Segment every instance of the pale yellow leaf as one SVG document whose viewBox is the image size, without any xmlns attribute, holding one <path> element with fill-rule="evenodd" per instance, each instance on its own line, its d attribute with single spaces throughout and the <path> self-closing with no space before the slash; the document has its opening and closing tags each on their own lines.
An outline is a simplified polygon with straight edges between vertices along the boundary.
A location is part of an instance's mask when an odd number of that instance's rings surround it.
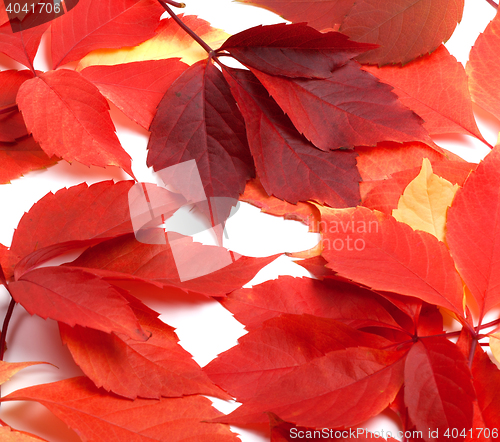
<svg viewBox="0 0 500 442">
<path fill-rule="evenodd" d="M 421 230 L 430 233 L 442 242 L 444 240 L 447 209 L 451 204 L 456 193 L 459 187 L 440 177 L 434 174 L 429 160 L 426 157 L 423 161 L 422 168 L 419 174 L 406 188 L 398 203 L 398 208 L 393 210 L 392 215 L 399 221 L 406 223 L 416 230 Z"/>
<path fill-rule="evenodd" d="M 489 344 L 491 350 L 493 355 L 496 360 L 496 361 L 500 362 L 500 333 L 494 333 L 490 335 Z"/>
<path fill-rule="evenodd" d="M 81 70 L 92 65 L 113 65 L 148 60 L 155 60 L 178 57 L 184 62 L 190 65 L 200 60 L 207 58 L 207 52 L 196 42 L 172 19 L 168 18 L 161 21 L 154 37 L 137 46 L 118 49 L 103 49 L 92 51 L 80 61 L 77 70 Z M 208 22 L 195 16 L 180 16 L 183 22 L 207 43 L 213 49 L 217 49 L 230 35 L 222 30 L 211 27 Z"/>
</svg>

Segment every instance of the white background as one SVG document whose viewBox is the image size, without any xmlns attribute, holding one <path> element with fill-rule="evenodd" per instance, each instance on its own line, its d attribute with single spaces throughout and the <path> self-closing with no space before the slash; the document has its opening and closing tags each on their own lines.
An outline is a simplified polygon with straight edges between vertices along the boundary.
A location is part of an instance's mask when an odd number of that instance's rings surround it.
<svg viewBox="0 0 500 442">
<path fill-rule="evenodd" d="M 141 294 L 151 307 L 162 313 L 161 319 L 176 328 L 182 346 L 189 351 L 200 365 L 204 366 L 220 353 L 235 345 L 238 337 L 245 333 L 243 327 L 223 308 L 216 302 L 205 298 L 158 290 Z M 47 361 L 57 366 L 44 365 L 31 367 L 20 372 L 13 379 L 2 386 L 2 395 L 30 385 L 55 381 L 82 374 L 73 362 L 66 348 L 61 345 L 56 322 L 31 316 L 17 305 L 9 328 L 8 345 L 5 360 L 13 362 L 26 361 Z M 0 186 L 0 243 L 9 246 L 15 228 L 24 212 L 48 192 L 75 185 L 85 181 L 89 184 L 108 179 L 121 180 L 130 178 L 119 169 L 112 167 L 105 169 L 61 162 L 45 171 L 32 172 L 10 184 Z M 251 256 L 266 256 L 277 253 L 305 250 L 317 244 L 318 236 L 307 232 L 307 228 L 302 224 L 262 214 L 256 208 L 244 204 L 227 225 L 232 250 Z M 283 22 L 281 18 L 265 10 L 224 0 L 187 0 L 187 8 L 176 11 L 197 15 L 229 33 L 233 34 L 256 25 Z M 81 440 L 60 421 L 39 404 L 17 402 L 1 404 L 0 417 L 15 428 L 30 431 L 52 442 L 75 442 Z M 465 65 L 469 51 L 475 40 L 495 14 L 495 10 L 484 0 L 466 0 L 463 20 L 446 46 Z M 133 159 L 132 169 L 140 181 L 152 181 L 151 172 L 145 167 L 148 132 L 132 122 L 111 105 L 111 111 L 121 143 Z M 471 161 L 479 161 L 488 151 L 487 147 L 471 137 L 458 135 L 434 138 L 437 143 Z M 288 258 L 283 256 L 259 273 L 251 284 L 256 284 L 283 274 L 307 276 L 307 272 Z M 492 145 L 496 144 L 500 123 L 487 113 L 475 107 L 478 124 L 484 136 Z M 362 425 L 374 429 L 399 430 L 388 412 Z M 40 51 L 35 60 L 35 68 L 42 71 L 50 69 L 47 58 L 48 38 L 44 37 Z M 258 432 L 236 429 L 244 442 L 264 441 L 269 439 Z M 9 301 L 8 293 L 0 286 L 0 321 L 2 321 Z M 22 69 L 24 68 L 0 53 L 0 69 Z M 215 406 L 227 414 L 238 405 L 216 400 Z"/>
</svg>

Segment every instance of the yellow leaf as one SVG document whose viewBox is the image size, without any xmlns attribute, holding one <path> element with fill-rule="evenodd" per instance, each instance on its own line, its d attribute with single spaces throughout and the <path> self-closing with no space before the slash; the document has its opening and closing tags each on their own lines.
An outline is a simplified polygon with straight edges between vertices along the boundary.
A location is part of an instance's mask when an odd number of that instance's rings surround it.
<svg viewBox="0 0 500 442">
<path fill-rule="evenodd" d="M 447 209 L 451 204 L 459 186 L 451 184 L 450 182 L 434 174 L 429 160 L 426 157 L 423 161 L 422 168 L 419 174 L 406 188 L 398 203 L 398 208 L 393 210 L 392 214 L 396 219 L 409 225 L 414 229 L 425 231 L 433 235 L 442 242 L 444 240 Z"/>
<path fill-rule="evenodd" d="M 118 49 L 102 49 L 93 51 L 83 58 L 80 62 L 77 69 L 79 71 L 91 65 L 113 65 L 148 60 L 155 60 L 178 57 L 184 62 L 190 65 L 207 57 L 206 51 L 197 43 L 172 19 L 168 18 L 161 21 L 154 37 L 137 46 Z M 222 30 L 211 27 L 208 22 L 195 16 L 180 16 L 182 21 L 215 50 L 230 36 Z"/>
<path fill-rule="evenodd" d="M 495 333 L 490 335 L 489 345 L 493 355 L 495 359 L 499 362 L 500 362 L 500 333 Z"/>
</svg>

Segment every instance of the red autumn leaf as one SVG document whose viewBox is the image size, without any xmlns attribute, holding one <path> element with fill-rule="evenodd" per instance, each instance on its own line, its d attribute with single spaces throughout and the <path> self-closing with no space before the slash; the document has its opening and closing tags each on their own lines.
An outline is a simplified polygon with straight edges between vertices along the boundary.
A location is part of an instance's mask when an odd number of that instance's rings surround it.
<svg viewBox="0 0 500 442">
<path fill-rule="evenodd" d="M 381 180 L 386 179 L 395 172 L 397 172 L 419 167 L 421 168 L 423 159 L 428 158 L 431 162 L 435 161 L 444 160 L 449 157 L 454 160 L 461 160 L 461 158 L 452 154 L 447 152 L 445 157 L 444 153 L 440 153 L 426 145 L 418 142 L 401 144 L 388 142 L 383 142 L 374 147 L 356 147 L 356 152 L 358 153 L 357 164 L 363 182 L 375 180 Z"/>
<path fill-rule="evenodd" d="M 15 362 L 17 363 L 6 362 L 2 360 L 0 363 L 0 385 L 6 382 L 19 371 L 27 367 L 40 364 L 45 364 L 45 362 Z"/>
<path fill-rule="evenodd" d="M 361 207 L 353 209 L 343 209 L 339 210 L 324 208 L 320 208 L 325 225 L 323 236 L 323 256 L 328 262 L 327 266 L 343 277 L 351 279 L 377 290 L 389 291 L 419 298 L 427 302 L 444 307 L 463 317 L 462 299 L 463 295 L 462 284 L 446 245 L 432 235 L 421 231 L 415 231 L 408 225 L 398 222 L 391 216 Z"/>
<path fill-rule="evenodd" d="M 209 400 L 200 396 L 190 396 L 182 398 L 164 398 L 157 400 L 137 399 L 133 401 L 108 394 L 94 386 L 88 378 L 79 377 L 53 383 L 30 387 L 16 391 L 1 400 L 3 401 L 26 400 L 39 402 L 87 440 L 117 442 L 133 440 L 139 442 L 186 442 L 192 440 L 203 442 L 219 441 L 224 442 L 237 442 L 240 440 L 224 425 L 205 422 L 222 414 L 213 408 Z"/>
<path fill-rule="evenodd" d="M 318 210 L 313 204 L 301 202 L 295 204 L 291 204 L 272 196 L 268 195 L 259 180 L 257 178 L 247 182 L 244 193 L 240 196 L 240 200 L 251 204 L 261 209 L 261 212 L 277 216 L 282 216 L 286 219 L 300 221 L 308 226 L 310 232 L 317 232 L 318 226 L 320 219 L 320 214 Z"/>
<path fill-rule="evenodd" d="M 476 124 L 472 110 L 472 105 L 468 85 L 468 80 L 463 65 L 452 56 L 442 44 L 437 50 L 404 66 L 367 67 L 363 68 L 384 82 L 394 87 L 394 91 L 404 105 L 411 109 L 424 120 L 424 126 L 430 134 L 462 133 L 474 136 L 483 141 L 484 140 Z M 428 80 L 430 75 L 432 78 L 432 82 Z"/>
<path fill-rule="evenodd" d="M 36 13 L 29 18 L 27 18 L 27 22 L 23 22 L 23 25 L 14 24 L 15 28 L 19 32 L 13 32 L 11 23 L 7 22 L 0 26 L 0 51 L 13 59 L 27 67 L 33 69 L 33 61 L 37 52 L 42 36 L 51 24 L 47 22 L 31 28 L 32 20 L 37 20 Z"/>
<path fill-rule="evenodd" d="M 469 84 L 470 92 L 475 103 L 494 115 L 498 119 L 500 119 L 500 99 L 498 77 L 494 74 L 500 61 L 500 16 L 498 13 L 493 20 L 487 26 L 484 33 L 480 34 L 470 52 L 469 60 L 466 66 L 467 75 L 469 76 Z"/>
<path fill-rule="evenodd" d="M 360 145 L 374 145 L 382 141 L 406 142 L 411 141 L 430 141 L 428 135 L 421 125 L 421 119 L 401 104 L 389 86 L 379 82 L 375 77 L 360 69 L 357 63 L 351 61 L 332 72 L 330 77 L 323 79 L 293 79 L 271 76 L 254 69 L 252 71 L 288 116 L 298 131 L 319 148 L 326 151 L 341 148 L 350 148 Z"/>
<path fill-rule="evenodd" d="M 97 86 L 102 95 L 112 102 L 130 118 L 148 130 L 155 114 L 159 103 L 172 82 L 187 68 L 186 64 L 181 62 L 177 59 L 166 59 L 129 63 L 112 66 L 90 66 L 81 71 L 82 76 Z"/>
<path fill-rule="evenodd" d="M 281 276 L 277 279 L 265 282 L 251 288 L 236 290 L 219 302 L 232 313 L 238 321 L 245 325 L 248 330 L 254 329 L 267 320 L 285 313 L 296 314 L 308 314 L 325 318 L 331 318 L 356 328 L 369 326 L 398 327 L 398 325 L 372 292 L 354 285 L 332 280 L 322 282 L 309 278 L 295 278 L 288 276 Z"/>
<path fill-rule="evenodd" d="M 128 202 L 128 193 L 133 183 L 129 181 L 123 181 L 115 184 L 111 181 L 105 181 L 89 186 L 85 183 L 66 189 L 62 189 L 54 194 L 50 193 L 37 202 L 22 218 L 15 232 L 4 269 L 8 279 L 13 275 L 14 267 L 18 264 L 16 272 L 19 276 L 26 271 L 52 258 L 69 250 L 132 232 L 133 228 L 131 223 Z"/>
<path fill-rule="evenodd" d="M 36 77 L 25 82 L 19 90 L 17 101 L 28 128 L 48 156 L 56 155 L 68 161 L 77 161 L 87 165 L 93 165 L 103 167 L 110 165 L 119 166 L 132 176 L 130 156 L 123 150 L 116 135 L 114 126 L 109 114 L 109 105 L 93 84 L 74 71 L 64 69 L 40 74 Z"/>
<path fill-rule="evenodd" d="M 150 128 L 151 136 L 148 145 L 147 165 L 156 171 L 194 159 L 199 172 L 205 193 L 210 202 L 211 207 L 209 215 L 214 226 L 226 220 L 232 208 L 231 198 L 237 200 L 239 194 L 243 192 L 246 181 L 254 175 L 254 169 L 245 134 L 244 122 L 223 76 L 210 60 L 202 60 L 189 68 L 173 83 L 161 101 Z M 227 201 L 216 206 L 212 202 L 214 197 L 225 197 Z"/>
<path fill-rule="evenodd" d="M 492 183 L 498 183 L 500 178 L 500 150 L 495 147 L 479 165 L 467 180 L 463 188 L 458 191 L 448 212 L 446 239 L 457 268 L 467 286 L 479 305 L 479 313 L 481 320 L 485 313 L 500 303 L 500 295 L 497 288 L 500 283 L 500 275 L 497 269 L 497 264 L 500 258 L 497 233 L 500 228 L 500 219 L 495 215 L 500 208 L 500 188 Z"/>
<path fill-rule="evenodd" d="M 49 158 L 47 155 L 34 140 L 31 136 L 12 143 L 0 143 L 0 184 L 8 183 L 13 179 L 17 178 L 33 170 L 49 167 L 59 160 L 55 157 Z"/>
<path fill-rule="evenodd" d="M 359 175 L 355 166 L 355 155 L 351 152 L 323 152 L 317 149 L 298 133 L 288 119 L 254 76 L 249 71 L 226 69 L 225 74 L 242 112 L 246 123 L 250 148 L 256 164 L 257 173 L 266 193 L 294 204 L 312 199 L 336 207 L 345 207 L 359 203 L 358 183 Z"/>
<path fill-rule="evenodd" d="M 474 390 L 472 386 L 471 373 L 467 365 L 467 361 L 455 344 L 442 337 L 436 337 L 427 339 L 422 339 L 414 344 L 408 353 L 405 365 L 405 385 L 404 396 L 410 418 L 415 424 L 417 430 L 422 431 L 424 439 L 429 442 L 435 440 L 429 433 L 437 430 L 439 435 L 444 435 L 446 430 L 458 429 L 459 435 L 453 439 L 465 440 L 460 433 L 471 428 L 473 411 Z"/>
<path fill-rule="evenodd" d="M 63 343 L 67 345 L 75 361 L 89 378 L 99 387 L 130 399 L 143 398 L 177 397 L 195 394 L 203 394 L 228 399 L 229 397 L 212 383 L 187 351 L 178 344 L 178 338 L 173 328 L 158 319 L 159 314 L 150 309 L 132 296 L 125 296 L 142 328 L 152 336 L 145 342 L 134 340 L 121 334 L 107 334 L 101 331 L 78 326 L 72 327 L 60 322 L 59 326 Z"/>
<path fill-rule="evenodd" d="M 197 278 L 181 281 L 179 277 L 177 267 L 184 263 L 195 271 L 204 269 L 205 260 L 202 255 L 208 250 L 212 254 L 211 261 L 217 261 L 218 252 L 226 253 L 224 248 L 215 246 L 206 246 L 198 243 L 194 243 L 190 237 L 183 237 L 184 245 L 190 245 L 181 255 L 177 253 L 174 257 L 170 244 L 148 244 L 137 241 L 133 235 L 124 235 L 119 238 L 107 241 L 88 249 L 76 260 L 65 265 L 73 267 L 80 267 L 99 276 L 112 280 L 136 280 L 153 284 L 161 287 L 165 286 L 178 287 L 184 290 L 203 294 L 209 296 L 223 296 L 247 283 L 265 266 L 276 259 L 278 255 L 263 258 L 239 257 L 233 253 L 233 258 L 238 258 L 233 263 L 206 274 L 202 271 Z"/>
<path fill-rule="evenodd" d="M 149 336 L 143 331 L 128 302 L 121 294 L 122 290 L 115 287 L 98 277 L 82 270 L 63 267 L 47 267 L 33 270 L 25 274 L 18 280 L 9 284 L 9 289 L 14 299 L 24 307 L 31 315 L 35 314 L 45 319 L 50 318 L 72 326 L 76 324 L 109 333 L 122 333 L 135 340 L 147 340 Z"/>
<path fill-rule="evenodd" d="M 253 397 L 228 416 L 217 419 L 217 421 L 243 424 L 265 422 L 266 416 L 265 412 L 271 411 L 286 420 L 301 426 L 335 427 L 356 425 L 381 412 L 395 397 L 403 381 L 403 366 L 404 356 L 400 353 L 356 347 L 329 352 L 322 356 L 302 365 L 271 382 L 263 388 Z M 304 382 L 304 379 L 314 379 L 314 382 Z"/>
<path fill-rule="evenodd" d="M 220 355 L 203 369 L 215 383 L 227 391 L 240 402 L 247 403 L 258 399 L 264 391 L 267 391 L 269 402 L 283 400 L 282 386 L 274 386 L 282 381 L 285 376 L 292 375 L 296 371 L 301 371 L 305 379 L 311 379 L 311 375 L 320 364 L 320 360 L 332 352 L 360 346 L 380 347 L 388 344 L 386 340 L 377 336 L 361 332 L 334 320 L 307 315 L 282 314 L 263 323 L 238 340 L 238 345 Z M 306 393 L 309 386 L 304 385 L 303 397 L 314 397 L 316 394 Z M 255 422 L 266 420 L 265 415 L 261 415 Z M 310 385 L 311 392 L 315 389 L 315 385 Z M 274 411 L 271 407 L 262 411 Z M 248 422 L 254 422 L 251 418 Z M 265 407 L 264 403 L 259 404 Z"/>
<path fill-rule="evenodd" d="M 303 23 L 297 24 L 280 24 L 250 28 L 231 37 L 224 43 L 218 51 L 226 51 L 243 64 L 271 75 L 281 75 L 289 77 L 326 78 L 330 76 L 332 71 L 338 68 L 357 55 L 363 52 L 374 48 L 374 45 L 357 43 L 349 40 L 347 36 L 336 32 L 321 33 Z"/>
<path fill-rule="evenodd" d="M 120 48 L 126 46 L 134 46 L 152 37 L 164 10 L 158 2 L 153 0 L 116 0 L 112 2 L 104 2 L 96 0 L 79 0 L 78 5 L 71 11 L 53 22 L 51 30 L 52 54 L 53 69 L 71 61 L 80 59 L 94 49 L 103 48 Z"/>
</svg>

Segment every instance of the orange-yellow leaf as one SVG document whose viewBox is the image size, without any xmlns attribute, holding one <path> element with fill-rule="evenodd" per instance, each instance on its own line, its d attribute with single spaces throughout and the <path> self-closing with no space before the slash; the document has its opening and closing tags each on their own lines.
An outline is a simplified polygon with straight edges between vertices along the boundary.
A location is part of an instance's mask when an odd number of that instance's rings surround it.
<svg viewBox="0 0 500 442">
<path fill-rule="evenodd" d="M 0 426 L 0 440 L 3 442 L 38 442 L 42 441 L 46 442 L 46 440 L 30 434 L 25 432 L 17 431 L 7 426 Z"/>
<path fill-rule="evenodd" d="M 161 21 L 155 36 L 139 45 L 134 47 L 127 47 L 119 49 L 101 49 L 92 52 L 82 59 L 78 66 L 78 70 L 93 65 L 113 65 L 148 60 L 155 60 L 178 57 L 184 62 L 190 65 L 207 57 L 205 50 L 197 43 L 170 18 Z M 195 16 L 185 16 L 179 15 L 185 24 L 190 28 L 215 50 L 220 45 L 230 36 L 222 30 L 211 27 L 208 22 Z"/>
<path fill-rule="evenodd" d="M 500 333 L 494 333 L 490 335 L 489 344 L 490 348 L 495 359 L 500 362 Z"/>
<path fill-rule="evenodd" d="M 14 375 L 19 371 L 27 367 L 39 364 L 44 364 L 44 362 L 26 362 L 12 363 L 8 362 L 0 361 L 0 385 L 6 382 Z"/>
<path fill-rule="evenodd" d="M 406 223 L 416 230 L 422 230 L 431 234 L 441 241 L 444 241 L 445 231 L 446 215 L 448 207 L 451 206 L 454 196 L 459 187 L 457 184 L 454 185 L 445 179 L 434 174 L 429 160 L 425 158 L 422 164 L 421 172 L 406 188 L 398 203 L 398 208 L 393 211 L 392 215 L 399 221 Z"/>
</svg>

